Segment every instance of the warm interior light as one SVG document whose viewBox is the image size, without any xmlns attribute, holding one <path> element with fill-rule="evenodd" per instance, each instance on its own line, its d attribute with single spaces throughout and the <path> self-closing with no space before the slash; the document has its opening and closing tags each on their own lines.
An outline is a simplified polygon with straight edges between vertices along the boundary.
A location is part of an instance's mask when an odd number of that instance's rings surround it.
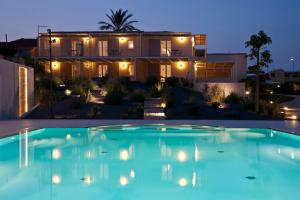
<svg viewBox="0 0 300 200">
<path fill-rule="evenodd" d="M 52 183 L 54 184 L 58 184 L 62 181 L 61 180 L 60 176 L 56 175 L 53 175 L 52 178 Z"/>
<path fill-rule="evenodd" d="M 128 43 L 128 48 L 130 49 L 134 49 L 134 41 L 133 40 L 129 40 Z"/>
</svg>

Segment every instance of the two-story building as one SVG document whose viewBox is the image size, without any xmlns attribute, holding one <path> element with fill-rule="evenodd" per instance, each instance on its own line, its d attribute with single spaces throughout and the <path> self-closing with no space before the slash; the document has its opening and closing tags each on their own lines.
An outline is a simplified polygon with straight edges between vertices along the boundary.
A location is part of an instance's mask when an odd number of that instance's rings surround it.
<svg viewBox="0 0 300 200">
<path fill-rule="evenodd" d="M 88 32 L 52 32 L 52 55 L 53 61 L 52 65 L 53 73 L 63 79 L 71 79 L 80 76 L 88 78 L 108 76 L 116 78 L 122 76 L 130 77 L 134 80 L 143 81 L 150 75 L 154 75 L 163 79 L 171 76 L 188 78 L 197 82 L 238 82 L 246 76 L 247 66 L 247 60 L 245 54 L 208 54 L 206 47 L 206 35 L 194 35 L 188 32 Z M 49 59 L 49 37 L 48 33 L 42 33 L 38 39 L 38 55 L 37 59 L 43 63 L 48 72 L 50 68 Z"/>
</svg>

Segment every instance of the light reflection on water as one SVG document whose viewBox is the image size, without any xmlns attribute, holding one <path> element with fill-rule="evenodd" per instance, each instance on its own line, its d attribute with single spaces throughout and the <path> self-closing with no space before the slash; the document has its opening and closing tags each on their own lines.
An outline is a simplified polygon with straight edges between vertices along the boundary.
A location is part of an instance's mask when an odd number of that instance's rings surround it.
<svg viewBox="0 0 300 200">
<path fill-rule="evenodd" d="M 290 182 L 290 186 L 300 181 L 300 146 L 299 141 L 283 137 L 274 131 L 267 133 L 254 130 L 242 130 L 235 131 L 219 130 L 215 132 L 208 129 L 202 130 L 189 127 L 180 129 L 164 127 L 129 127 L 125 126 L 120 129 L 118 127 L 98 129 L 45 129 L 41 134 L 31 135 L 26 131 L 7 142 L 0 143 L 0 199 L 63 199 L 67 198 L 80 199 L 81 194 L 101 195 L 107 199 L 116 199 L 112 194 L 120 193 L 120 199 L 128 195 L 133 190 L 138 190 L 140 194 L 139 199 L 147 199 L 157 196 L 146 189 L 152 188 L 168 199 L 187 199 L 201 195 L 209 199 L 213 199 L 222 194 L 234 199 L 235 195 L 229 192 L 231 187 L 226 183 L 229 181 L 240 189 L 243 199 L 250 199 L 254 196 L 249 196 L 248 189 L 255 191 L 265 190 L 259 186 L 268 183 L 273 188 L 271 192 L 276 192 L 276 188 L 283 187 L 282 182 Z M 248 176 L 255 176 L 256 185 L 249 185 L 249 181 L 243 180 Z M 280 195 L 290 196 L 298 189 L 289 188 L 289 193 Z M 264 196 L 256 196 L 256 199 L 263 199 Z M 218 186 L 218 190 L 214 191 L 214 186 Z M 72 188 L 72 192 L 66 192 Z M 176 195 L 169 191 L 175 191 Z"/>
</svg>

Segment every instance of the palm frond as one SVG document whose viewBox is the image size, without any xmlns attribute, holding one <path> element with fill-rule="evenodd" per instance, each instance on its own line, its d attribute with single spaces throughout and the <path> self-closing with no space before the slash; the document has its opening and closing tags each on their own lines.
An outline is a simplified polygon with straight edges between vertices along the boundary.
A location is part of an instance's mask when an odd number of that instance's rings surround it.
<svg viewBox="0 0 300 200">
<path fill-rule="evenodd" d="M 101 25 L 100 28 L 102 30 L 110 30 L 118 32 L 122 31 L 126 32 L 127 31 L 135 31 L 140 30 L 133 26 L 133 24 L 139 22 L 135 20 L 132 20 L 130 21 L 128 20 L 134 16 L 132 14 L 128 14 L 128 10 L 125 10 L 119 9 L 115 11 L 111 9 L 110 10 L 110 14 L 106 14 L 107 19 L 108 17 L 109 22 L 106 22 L 102 21 L 97 24 Z"/>
</svg>

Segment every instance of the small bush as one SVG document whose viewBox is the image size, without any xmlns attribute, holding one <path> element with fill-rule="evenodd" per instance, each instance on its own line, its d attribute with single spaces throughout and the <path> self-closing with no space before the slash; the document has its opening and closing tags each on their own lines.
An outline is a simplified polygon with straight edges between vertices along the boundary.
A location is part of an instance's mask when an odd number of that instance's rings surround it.
<svg viewBox="0 0 300 200">
<path fill-rule="evenodd" d="M 240 102 L 240 98 L 238 94 L 231 92 L 233 93 L 229 93 L 231 94 L 229 95 L 225 98 L 224 102 L 228 104 L 239 104 Z"/>
<path fill-rule="evenodd" d="M 93 106 L 88 112 L 87 114 L 89 118 L 94 118 L 98 115 L 101 115 L 100 107 L 98 106 Z"/>
<path fill-rule="evenodd" d="M 218 102 L 212 102 L 211 105 L 214 109 L 218 109 L 220 107 L 220 103 Z"/>
<path fill-rule="evenodd" d="M 259 104 L 259 110 L 260 114 L 267 116 L 273 117 L 276 118 L 280 118 L 281 116 L 280 112 L 280 108 L 279 108 L 278 104 L 274 103 L 276 104 L 271 104 L 265 101 L 260 101 Z"/>
<path fill-rule="evenodd" d="M 103 90 L 107 92 L 112 91 L 118 92 L 119 93 L 123 95 L 129 94 L 128 93 L 128 88 L 126 87 L 118 81 L 112 81 L 110 82 L 105 85 Z"/>
<path fill-rule="evenodd" d="M 192 105 L 197 103 L 197 99 L 196 96 L 190 95 L 184 100 L 184 104 L 188 105 Z"/>
<path fill-rule="evenodd" d="M 255 104 L 253 100 L 247 98 L 247 99 L 244 100 L 242 104 L 243 110 L 250 112 L 254 111 L 255 107 Z"/>
<path fill-rule="evenodd" d="M 179 78 L 175 77 L 167 77 L 165 82 L 167 86 L 172 87 L 180 87 L 180 85 L 181 83 Z"/>
<path fill-rule="evenodd" d="M 171 118 L 175 117 L 175 109 L 171 108 L 173 109 L 167 109 L 165 113 L 166 113 L 167 118 Z"/>
<path fill-rule="evenodd" d="M 191 80 L 190 82 L 187 78 L 182 78 L 180 79 L 181 83 L 181 86 L 184 88 L 193 88 L 194 84 Z"/>
<path fill-rule="evenodd" d="M 162 98 L 163 102 L 166 102 L 167 106 L 166 104 L 166 108 L 170 108 L 174 107 L 175 103 L 175 99 L 174 92 L 173 92 L 171 88 L 171 90 L 167 89 L 165 89 L 163 93 Z"/>
<path fill-rule="evenodd" d="M 73 83 L 69 83 L 72 84 L 72 93 L 75 95 L 80 95 L 81 99 L 86 103 L 90 101 L 91 95 L 91 91 L 96 89 L 97 87 L 97 85 L 92 81 L 88 79 L 86 79 L 79 77 L 74 80 Z"/>
<path fill-rule="evenodd" d="M 104 102 L 105 104 L 116 105 L 121 104 L 123 100 L 123 96 L 121 92 L 117 90 L 109 90 L 104 98 Z"/>
<path fill-rule="evenodd" d="M 70 108 L 74 110 L 77 110 L 82 108 L 83 107 L 83 103 L 79 100 L 77 100 L 75 101 L 70 104 Z"/>
<path fill-rule="evenodd" d="M 157 98 L 161 97 L 161 91 L 158 90 L 156 86 L 154 86 L 151 88 L 150 95 L 152 98 Z"/>
<path fill-rule="evenodd" d="M 130 96 L 130 101 L 135 102 L 140 102 L 140 103 L 144 102 L 146 97 L 144 96 L 146 96 L 144 91 L 139 89 L 135 89 L 137 90 L 134 90 Z"/>
<path fill-rule="evenodd" d="M 196 105 L 191 105 L 187 107 L 187 111 L 188 115 L 193 116 L 198 116 L 200 113 L 200 106 Z"/>
<path fill-rule="evenodd" d="M 159 78 L 153 75 L 149 75 L 146 79 L 145 84 L 149 86 L 153 86 L 159 83 Z"/>
</svg>

